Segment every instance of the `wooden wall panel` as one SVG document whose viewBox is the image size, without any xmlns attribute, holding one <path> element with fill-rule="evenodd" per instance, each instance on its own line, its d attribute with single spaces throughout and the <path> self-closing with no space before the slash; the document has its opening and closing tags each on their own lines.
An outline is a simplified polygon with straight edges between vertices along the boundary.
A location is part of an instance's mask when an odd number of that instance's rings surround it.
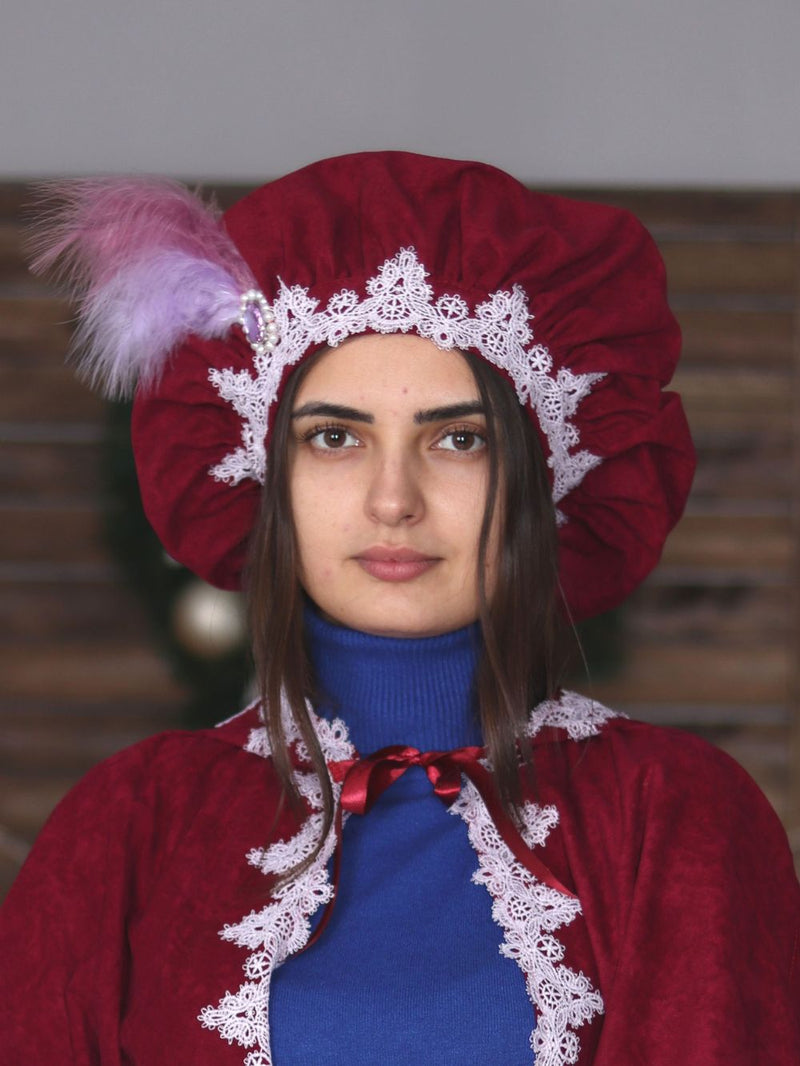
<svg viewBox="0 0 800 1066">
<path fill-rule="evenodd" d="M 697 729 L 730 751 L 755 775 L 785 821 L 796 850 L 800 854 L 800 744 L 797 659 L 798 443 L 798 207 L 797 193 L 599 193 L 596 197 L 630 207 L 651 227 L 668 265 L 671 302 L 684 330 L 684 359 L 674 384 L 682 392 L 698 450 L 699 468 L 687 513 L 667 545 L 662 565 L 624 609 L 625 645 L 622 670 L 596 688 L 638 716 Z"/>
<path fill-rule="evenodd" d="M 684 306 L 679 315 L 683 333 L 683 359 L 689 362 L 724 367 L 741 362 L 746 366 L 756 361 L 764 369 L 793 366 L 795 356 L 795 312 L 792 307 L 769 310 L 744 310 L 710 306 L 695 308 Z"/>
<path fill-rule="evenodd" d="M 0 634 L 0 895 L 10 882 L 39 827 L 62 794 L 96 762 L 127 745 L 179 721 L 185 693 L 154 646 L 142 607 L 117 573 L 104 545 L 100 457 L 106 418 L 105 404 L 79 383 L 64 362 L 71 333 L 69 307 L 28 274 L 21 258 L 20 207 L 27 194 L 21 187 L 0 185 Z"/>
<path fill-rule="evenodd" d="M 728 749 L 754 773 L 776 806 L 800 849 L 797 633 L 798 395 L 798 192 L 559 190 L 630 208 L 651 228 L 668 264 L 671 301 L 684 331 L 684 360 L 676 378 L 698 446 L 699 470 L 687 513 L 666 547 L 662 565 L 619 613 L 619 665 L 579 682 L 599 699 L 654 721 L 694 728 Z M 20 220 L 25 188 L 0 184 L 0 633 L 0 890 L 9 881 L 52 803 L 94 762 L 141 737 L 179 721 L 184 693 L 155 649 L 142 608 L 117 575 L 103 543 L 100 457 L 106 408 L 63 366 L 70 335 L 70 310 L 49 288 L 27 275 L 21 257 Z M 217 190 L 223 207 L 247 190 L 232 186 Z"/>
</svg>

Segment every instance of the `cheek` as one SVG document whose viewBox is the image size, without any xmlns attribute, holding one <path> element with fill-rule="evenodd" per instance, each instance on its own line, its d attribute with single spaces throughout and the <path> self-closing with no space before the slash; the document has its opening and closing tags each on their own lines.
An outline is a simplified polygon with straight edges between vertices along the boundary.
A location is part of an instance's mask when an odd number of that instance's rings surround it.
<svg viewBox="0 0 800 1066">
<path fill-rule="evenodd" d="M 333 580 L 335 576 L 336 563 L 345 555 L 348 542 L 347 525 L 331 520 L 330 513 L 322 509 L 313 508 L 302 513 L 295 512 L 295 532 L 298 548 L 301 579 L 306 583 L 315 583 Z"/>
<path fill-rule="evenodd" d="M 331 501 L 326 499 L 317 481 L 304 475 L 302 467 L 299 463 L 290 482 L 290 496 L 292 516 L 299 544 L 315 541 L 325 530 L 331 516 Z"/>
<path fill-rule="evenodd" d="M 441 533 L 456 546 L 463 557 L 475 560 L 477 557 L 481 526 L 483 521 L 486 493 L 485 477 L 480 476 L 456 478 L 444 483 L 438 490 L 437 521 Z"/>
<path fill-rule="evenodd" d="M 337 469 L 335 464 L 331 464 L 332 469 L 305 464 L 301 459 L 295 466 L 290 484 L 291 509 L 298 543 L 302 554 L 305 547 L 328 554 L 346 541 L 358 529 L 360 516 L 363 511 L 363 492 L 354 476 L 344 476 L 345 471 Z"/>
</svg>

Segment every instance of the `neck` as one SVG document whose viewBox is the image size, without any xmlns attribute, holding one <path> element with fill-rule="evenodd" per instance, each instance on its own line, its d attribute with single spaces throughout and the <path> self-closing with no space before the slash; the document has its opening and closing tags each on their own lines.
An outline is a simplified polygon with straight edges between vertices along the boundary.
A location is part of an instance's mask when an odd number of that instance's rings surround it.
<svg viewBox="0 0 800 1066">
<path fill-rule="evenodd" d="M 307 639 L 318 688 L 318 710 L 327 717 L 341 716 L 348 725 L 351 739 L 363 755 L 391 744 L 411 745 L 427 752 L 481 743 L 481 735 L 472 686 L 481 642 L 477 624 L 441 636 L 421 638 L 388 638 L 363 633 L 323 620 L 313 608 L 307 609 L 305 622 Z"/>
</svg>

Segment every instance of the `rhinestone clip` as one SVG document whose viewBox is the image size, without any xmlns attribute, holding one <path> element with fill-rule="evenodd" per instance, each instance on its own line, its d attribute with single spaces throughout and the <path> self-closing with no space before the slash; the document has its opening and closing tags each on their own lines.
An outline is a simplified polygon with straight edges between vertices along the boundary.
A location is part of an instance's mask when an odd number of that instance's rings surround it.
<svg viewBox="0 0 800 1066">
<path fill-rule="evenodd" d="M 279 332 L 274 313 L 263 294 L 257 290 L 248 290 L 241 295 L 238 321 L 249 344 L 257 355 L 264 355 L 274 350 L 280 339 Z"/>
</svg>

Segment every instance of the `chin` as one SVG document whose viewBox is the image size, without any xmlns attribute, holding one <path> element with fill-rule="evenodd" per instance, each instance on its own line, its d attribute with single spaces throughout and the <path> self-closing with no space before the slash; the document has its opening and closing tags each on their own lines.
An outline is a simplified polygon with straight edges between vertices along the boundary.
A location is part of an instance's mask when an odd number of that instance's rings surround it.
<svg viewBox="0 0 800 1066">
<path fill-rule="evenodd" d="M 340 625 L 377 636 L 406 639 L 438 636 L 465 627 L 477 619 L 477 611 L 473 614 L 466 612 L 449 614 L 441 611 L 419 610 L 405 612 L 401 610 L 375 610 L 373 605 L 361 611 L 356 610 L 324 612 L 329 619 Z"/>
</svg>

